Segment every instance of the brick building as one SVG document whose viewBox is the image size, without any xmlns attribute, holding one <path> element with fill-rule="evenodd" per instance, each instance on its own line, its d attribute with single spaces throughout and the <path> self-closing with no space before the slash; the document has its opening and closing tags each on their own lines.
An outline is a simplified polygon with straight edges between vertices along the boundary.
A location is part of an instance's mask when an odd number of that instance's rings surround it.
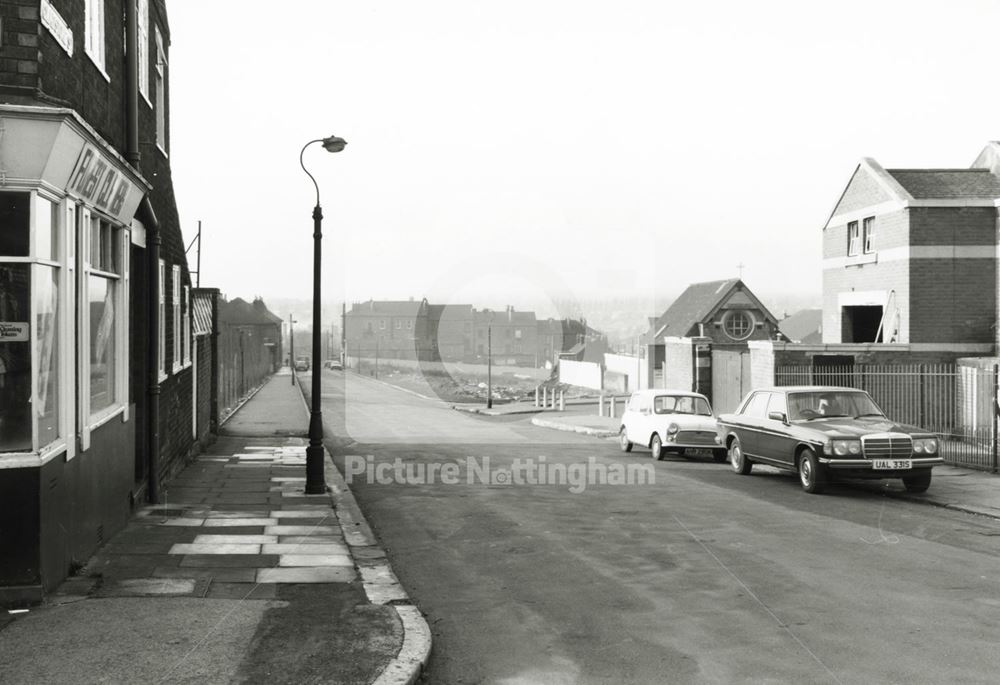
<svg viewBox="0 0 1000 685">
<path fill-rule="evenodd" d="M 419 301 L 369 301 L 362 303 L 354 303 L 344 316 L 346 352 L 348 356 L 358 357 L 426 360 L 431 358 L 433 347 L 428 319 L 428 304 L 425 298 Z"/>
<path fill-rule="evenodd" d="M 438 305 L 430 304 L 427 309 L 428 331 L 432 348 L 432 360 L 456 361 L 468 359 L 473 353 L 473 330 L 474 318 L 472 305 Z"/>
<path fill-rule="evenodd" d="M 163 0 L 13 0 L 0 4 L 0 210 L 4 229 L 0 234 L 0 530 L 0 601 L 34 601 L 126 523 L 132 502 L 158 498 L 159 484 L 197 447 L 190 317 L 190 281 L 172 186 L 169 159 L 169 28 Z"/>
<path fill-rule="evenodd" d="M 538 332 L 535 312 L 517 311 L 509 305 L 504 311 L 495 311 L 488 309 L 476 310 L 474 320 L 474 355 L 477 360 L 486 360 L 491 348 L 494 362 L 507 365 L 538 366 L 544 364 L 544 359 L 540 359 L 538 343 Z M 490 332 L 492 332 L 492 340 L 490 343 Z"/>
<path fill-rule="evenodd" d="M 232 300 L 219 299 L 218 304 L 218 349 L 216 357 L 217 364 L 219 412 L 223 414 L 222 420 L 235 409 L 240 399 L 280 368 L 284 360 L 282 334 L 283 320 L 271 312 L 261 298 L 255 298 L 251 304 L 239 297 Z"/>
<path fill-rule="evenodd" d="M 991 352 L 995 338 L 997 298 L 997 208 L 1000 197 L 1000 178 L 997 174 L 998 143 L 990 143 L 969 169 L 885 169 L 870 157 L 860 161 L 823 230 L 823 343 L 900 343 L 974 354 Z"/>
</svg>

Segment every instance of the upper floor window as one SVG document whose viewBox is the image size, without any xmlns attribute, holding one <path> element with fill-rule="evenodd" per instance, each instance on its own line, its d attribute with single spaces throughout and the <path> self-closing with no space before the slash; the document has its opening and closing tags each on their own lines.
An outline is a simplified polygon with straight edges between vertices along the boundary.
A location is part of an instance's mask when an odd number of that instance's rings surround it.
<svg viewBox="0 0 1000 685">
<path fill-rule="evenodd" d="M 88 55 L 101 70 L 105 72 L 105 13 L 104 0 L 86 0 L 85 9 L 85 51 Z"/>
<path fill-rule="evenodd" d="M 861 248 L 859 225 L 857 221 L 848 223 L 847 231 L 848 241 L 848 256 L 855 256 L 860 254 L 860 246 Z"/>
<path fill-rule="evenodd" d="M 863 219 L 863 250 L 866 254 L 874 252 L 874 233 L 875 235 L 874 217 L 870 217 Z"/>
<path fill-rule="evenodd" d="M 731 311 L 725 318 L 723 324 L 726 334 L 731 338 L 735 340 L 742 340 L 749 337 L 753 329 L 754 323 L 751 317 L 747 312 L 741 311 Z"/>
<path fill-rule="evenodd" d="M 167 150 L 166 125 L 167 119 L 166 110 L 167 106 L 166 97 L 166 72 L 167 64 L 162 35 L 158 27 L 155 30 L 156 52 L 155 79 L 156 111 L 156 137 L 157 145 L 165 154 Z"/>
<path fill-rule="evenodd" d="M 148 21 L 149 15 L 148 0 L 135 0 L 137 13 L 137 51 L 139 82 L 139 90 L 148 103 L 149 97 L 149 40 Z"/>
</svg>

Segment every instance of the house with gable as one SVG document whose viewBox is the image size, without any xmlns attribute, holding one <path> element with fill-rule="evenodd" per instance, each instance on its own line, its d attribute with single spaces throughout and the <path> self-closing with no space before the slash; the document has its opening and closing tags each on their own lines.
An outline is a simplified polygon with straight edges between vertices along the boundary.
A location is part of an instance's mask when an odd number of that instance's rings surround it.
<svg viewBox="0 0 1000 685">
<path fill-rule="evenodd" d="M 996 336 L 997 286 L 997 207 L 1000 201 L 1000 143 L 989 143 L 969 169 L 884 169 L 875 159 L 862 158 L 823 228 L 823 343 L 893 343 L 918 345 L 921 351 L 959 352 L 967 355 L 992 354 Z"/>
</svg>

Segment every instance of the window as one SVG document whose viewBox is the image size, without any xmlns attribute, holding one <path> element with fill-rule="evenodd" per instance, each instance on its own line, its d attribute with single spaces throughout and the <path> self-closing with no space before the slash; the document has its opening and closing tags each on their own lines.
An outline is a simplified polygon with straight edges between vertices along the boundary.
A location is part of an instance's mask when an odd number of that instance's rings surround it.
<svg viewBox="0 0 1000 685">
<path fill-rule="evenodd" d="M 740 414 L 749 417 L 763 418 L 766 417 L 766 410 L 770 397 L 770 393 L 764 392 L 759 392 L 754 394 L 744 407 Z"/>
<path fill-rule="evenodd" d="M 156 98 L 156 139 L 157 145 L 162 152 L 167 153 L 166 124 L 167 120 L 166 111 L 167 106 L 165 89 L 166 85 L 166 54 L 164 49 L 162 35 L 157 27 L 155 31 L 156 49 L 155 80 Z"/>
<path fill-rule="evenodd" d="M 775 412 L 779 412 L 787 416 L 787 402 L 784 393 L 772 393 L 770 401 L 767 410 L 768 414 Z"/>
<path fill-rule="evenodd" d="M 148 0 L 135 0 L 137 15 L 137 48 L 139 91 L 145 99 L 149 102 L 149 40 L 148 21 L 149 17 Z"/>
<path fill-rule="evenodd" d="M 748 312 L 740 311 L 731 311 L 725 317 L 723 323 L 725 333 L 731 338 L 735 340 L 743 340 L 751 335 L 754 325 L 753 319 Z"/>
<path fill-rule="evenodd" d="M 386 328 L 386 321 L 384 320 L 380 320 L 379 325 L 380 323 L 380 330 L 385 330 Z"/>
<path fill-rule="evenodd" d="M 184 307 L 185 311 L 183 319 L 183 347 L 184 351 L 183 356 L 183 363 L 186 366 L 191 364 L 191 318 L 192 314 L 191 307 L 190 286 L 184 286 Z"/>
<path fill-rule="evenodd" d="M 165 351 L 166 335 L 165 320 L 166 286 L 166 268 L 164 260 L 159 260 L 159 287 L 158 310 L 158 369 L 161 381 L 165 376 L 165 366 L 166 362 Z"/>
<path fill-rule="evenodd" d="M 848 237 L 848 256 L 855 256 L 859 254 L 860 244 L 859 226 L 857 221 L 848 223 L 847 233 Z"/>
<path fill-rule="evenodd" d="M 179 265 L 172 266 L 172 277 L 171 281 L 172 289 L 172 315 L 173 371 L 176 372 L 180 369 L 182 361 L 182 343 L 181 332 L 182 328 L 181 305 L 181 270 Z"/>
<path fill-rule="evenodd" d="M 408 320 L 407 323 L 407 328 L 408 330 L 412 330 L 413 328 L 413 322 L 412 320 Z"/>
<path fill-rule="evenodd" d="M 121 229 L 96 215 L 89 215 L 89 241 L 85 242 L 89 249 L 84 248 L 85 290 L 84 329 L 89 337 L 89 414 L 92 419 L 119 405 L 118 378 L 121 351 L 118 344 L 118 336 L 123 306 L 122 290 Z"/>
<path fill-rule="evenodd" d="M 863 248 L 865 254 L 874 253 L 874 217 L 869 217 L 864 219 L 863 220 Z"/>
<path fill-rule="evenodd" d="M 396 320 L 395 322 L 395 326 L 396 330 L 401 330 L 402 325 L 402 321 L 400 320 Z"/>
<path fill-rule="evenodd" d="M 85 52 L 99 68 L 103 73 L 105 69 L 105 40 L 104 31 L 105 21 L 104 0 L 86 0 L 85 9 Z"/>
<path fill-rule="evenodd" d="M 522 336 L 522 330 L 520 329 L 515 329 L 514 334 L 515 339 L 521 340 Z"/>
</svg>

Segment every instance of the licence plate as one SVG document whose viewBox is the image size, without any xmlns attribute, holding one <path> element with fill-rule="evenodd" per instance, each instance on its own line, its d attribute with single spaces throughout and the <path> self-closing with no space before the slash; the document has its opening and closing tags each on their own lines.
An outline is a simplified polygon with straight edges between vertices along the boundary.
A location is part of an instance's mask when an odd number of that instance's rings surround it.
<svg viewBox="0 0 1000 685">
<path fill-rule="evenodd" d="M 712 450 L 704 448 L 688 448 L 684 451 L 686 456 L 712 456 L 713 453 Z"/>
<path fill-rule="evenodd" d="M 912 468 L 912 459 L 875 459 L 873 462 L 873 470 L 903 470 Z"/>
</svg>

